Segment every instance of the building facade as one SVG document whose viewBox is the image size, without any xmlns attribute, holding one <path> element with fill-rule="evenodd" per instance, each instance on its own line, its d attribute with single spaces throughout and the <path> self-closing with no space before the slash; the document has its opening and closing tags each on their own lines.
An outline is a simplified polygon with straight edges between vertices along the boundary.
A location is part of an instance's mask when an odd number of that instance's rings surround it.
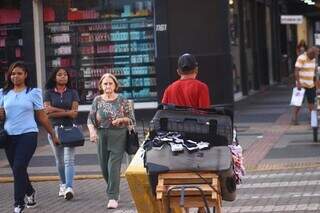
<svg viewBox="0 0 320 213">
<path fill-rule="evenodd" d="M 103 73 L 113 73 L 118 77 L 122 87 L 121 93 L 126 97 L 134 100 L 136 109 L 156 108 L 165 86 L 177 78 L 176 71 L 176 59 L 182 52 L 193 52 L 198 59 L 200 66 L 200 79 L 209 84 L 214 104 L 230 103 L 287 77 L 292 73 L 292 64 L 296 57 L 294 48 L 297 42 L 299 33 L 305 29 L 310 44 L 318 42 L 320 35 L 320 23 L 315 15 L 302 11 L 307 14 L 305 28 L 297 26 L 281 25 L 279 15 L 295 13 L 298 6 L 301 6 L 299 1 L 272 0 L 230 0 L 226 1 L 204 0 L 200 2 L 175 0 L 51 0 L 25 0 L 23 1 L 2 1 L 0 11 L 0 84 L 4 79 L 4 74 L 11 62 L 18 60 L 24 60 L 32 72 L 33 84 L 43 88 L 46 80 L 51 72 L 58 67 L 66 67 L 72 75 L 72 85 L 80 92 L 80 110 L 87 110 L 94 96 L 98 94 L 98 81 Z M 183 11 L 190 10 L 187 16 L 181 15 Z M 179 22 L 179 17 L 182 21 L 188 19 L 187 23 Z M 199 16 L 190 17 L 193 12 Z M 180 3 L 185 7 L 177 7 Z M 184 36 L 178 33 L 184 31 Z"/>
</svg>

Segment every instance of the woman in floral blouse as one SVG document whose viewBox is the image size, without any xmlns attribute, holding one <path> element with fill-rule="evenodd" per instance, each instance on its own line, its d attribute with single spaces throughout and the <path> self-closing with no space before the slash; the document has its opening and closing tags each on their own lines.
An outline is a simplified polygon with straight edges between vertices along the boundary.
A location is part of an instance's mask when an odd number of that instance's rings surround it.
<svg viewBox="0 0 320 213">
<path fill-rule="evenodd" d="M 99 82 L 99 90 L 101 95 L 97 96 L 93 101 L 89 114 L 87 123 L 90 136 L 90 141 L 97 143 L 99 161 L 104 178 L 107 184 L 107 193 L 109 200 L 107 207 L 114 209 L 118 207 L 121 163 L 125 149 L 127 130 L 128 125 L 135 124 L 134 112 L 127 99 L 118 94 L 119 84 L 115 76 L 107 73 L 102 76 Z"/>
</svg>

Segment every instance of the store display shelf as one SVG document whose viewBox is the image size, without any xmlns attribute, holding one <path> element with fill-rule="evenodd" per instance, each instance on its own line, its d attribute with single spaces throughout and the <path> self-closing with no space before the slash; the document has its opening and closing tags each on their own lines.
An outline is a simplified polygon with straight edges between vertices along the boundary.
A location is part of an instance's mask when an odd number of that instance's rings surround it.
<svg viewBox="0 0 320 213">
<path fill-rule="evenodd" d="M 154 52 L 154 49 L 149 49 L 151 50 L 145 50 L 133 51 L 129 52 L 129 51 L 118 52 L 114 52 L 98 53 L 80 53 L 78 54 L 84 57 L 88 56 L 91 58 L 89 59 L 85 59 L 88 60 L 100 58 L 105 58 L 102 56 L 106 56 L 106 58 L 114 58 L 116 56 L 126 56 L 130 57 L 133 54 L 138 54 L 143 53 Z M 95 57 L 96 56 L 98 57 Z"/>
<path fill-rule="evenodd" d="M 126 24 L 139 23 L 143 22 L 148 24 L 152 24 L 153 22 L 153 15 L 149 15 L 147 16 L 133 16 L 121 17 L 117 17 L 103 18 L 103 17 L 96 19 L 89 19 L 73 20 L 69 22 L 69 26 L 83 26 L 95 24 L 104 24 L 108 25 L 117 24 Z M 57 23 L 52 22 L 55 24 Z"/>
<path fill-rule="evenodd" d="M 131 74 L 131 76 L 145 76 L 154 75 L 157 73 L 153 72 L 150 72 L 150 73 L 136 74 Z"/>
<path fill-rule="evenodd" d="M 116 63 L 85 63 L 81 64 L 80 68 L 81 67 L 100 67 L 104 66 L 113 67 L 122 67 L 124 65 L 128 65 L 131 63 L 127 62 L 123 62 L 125 63 L 114 64 Z"/>
<path fill-rule="evenodd" d="M 98 41 L 94 41 L 84 42 L 80 41 L 79 44 L 79 46 L 84 45 L 82 46 L 97 44 L 113 44 L 122 43 L 126 43 L 139 42 L 137 43 L 144 42 L 152 42 L 155 40 L 152 38 L 147 38 L 143 39 L 136 39 L 120 40 L 116 40 L 110 41 L 112 40 Z"/>
<path fill-rule="evenodd" d="M 77 69 L 78 67 L 79 66 L 72 65 L 64 66 L 66 65 L 58 66 L 46 65 L 46 67 L 50 69 L 54 69 L 59 67 L 60 69 L 60 67 L 63 68 L 72 68 Z"/>
<path fill-rule="evenodd" d="M 71 53 L 72 54 L 61 54 L 57 55 L 51 54 L 46 54 L 46 57 L 52 58 L 65 57 L 75 57 L 79 54 L 75 54 Z"/>
<path fill-rule="evenodd" d="M 83 76 L 81 77 L 78 78 L 87 79 L 99 79 L 103 76 Z M 121 78 L 124 77 L 130 77 L 130 75 L 122 74 L 115 74 L 111 73 L 117 77 Z"/>
<path fill-rule="evenodd" d="M 70 30 L 68 31 L 55 31 L 51 32 L 50 29 L 46 29 L 45 32 L 46 30 L 46 34 L 52 34 L 50 35 L 57 34 L 71 34 L 75 32 Z"/>
<path fill-rule="evenodd" d="M 64 45 L 72 45 L 75 43 L 69 42 L 62 42 L 60 43 L 47 43 L 51 46 L 55 46 L 53 47 Z"/>
</svg>

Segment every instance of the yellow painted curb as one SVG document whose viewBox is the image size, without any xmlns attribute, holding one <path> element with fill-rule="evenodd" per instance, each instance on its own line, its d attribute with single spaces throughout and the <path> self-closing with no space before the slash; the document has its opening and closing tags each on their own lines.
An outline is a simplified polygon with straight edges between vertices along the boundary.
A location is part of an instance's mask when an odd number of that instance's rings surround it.
<svg viewBox="0 0 320 213">
<path fill-rule="evenodd" d="M 320 167 L 320 162 L 303 162 L 301 163 L 276 164 L 260 164 L 255 166 L 251 165 L 247 166 L 246 169 L 246 170 L 251 172 L 260 171 L 267 171 L 284 170 L 303 169 L 311 168 L 315 168 Z"/>
<path fill-rule="evenodd" d="M 31 182 L 37 182 L 54 181 L 60 181 L 59 176 L 31 176 L 29 177 Z M 74 180 L 79 180 L 96 179 L 101 179 L 104 177 L 101 175 L 76 175 L 74 178 Z M 0 183 L 12 183 L 13 181 L 13 177 L 0 177 Z M 121 174 L 120 178 L 125 178 L 125 175 L 123 174 Z"/>
</svg>

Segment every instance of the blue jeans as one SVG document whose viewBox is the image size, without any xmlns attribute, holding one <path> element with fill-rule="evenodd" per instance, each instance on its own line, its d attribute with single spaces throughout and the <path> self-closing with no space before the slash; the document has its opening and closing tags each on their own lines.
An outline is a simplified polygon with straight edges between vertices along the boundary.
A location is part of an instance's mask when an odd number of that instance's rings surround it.
<svg viewBox="0 0 320 213">
<path fill-rule="evenodd" d="M 31 184 L 27 171 L 27 168 L 32 157 L 36 149 L 37 145 L 37 132 L 29 132 L 31 133 L 26 133 L 18 135 L 9 135 L 9 141 L 10 141 L 8 146 L 5 150 L 11 169 L 12 168 L 14 179 L 14 192 L 15 206 L 20 205 L 25 205 L 24 199 L 26 195 L 30 196 L 35 191 Z"/>
<path fill-rule="evenodd" d="M 66 184 L 66 187 L 71 187 L 71 189 L 73 185 L 73 181 L 75 173 L 75 168 L 74 170 L 75 162 L 75 147 L 65 147 L 58 145 L 59 146 L 54 145 L 50 137 L 51 136 L 48 136 L 48 140 L 51 146 L 52 147 L 56 162 L 56 167 L 57 167 L 60 178 L 61 184 Z"/>
</svg>

